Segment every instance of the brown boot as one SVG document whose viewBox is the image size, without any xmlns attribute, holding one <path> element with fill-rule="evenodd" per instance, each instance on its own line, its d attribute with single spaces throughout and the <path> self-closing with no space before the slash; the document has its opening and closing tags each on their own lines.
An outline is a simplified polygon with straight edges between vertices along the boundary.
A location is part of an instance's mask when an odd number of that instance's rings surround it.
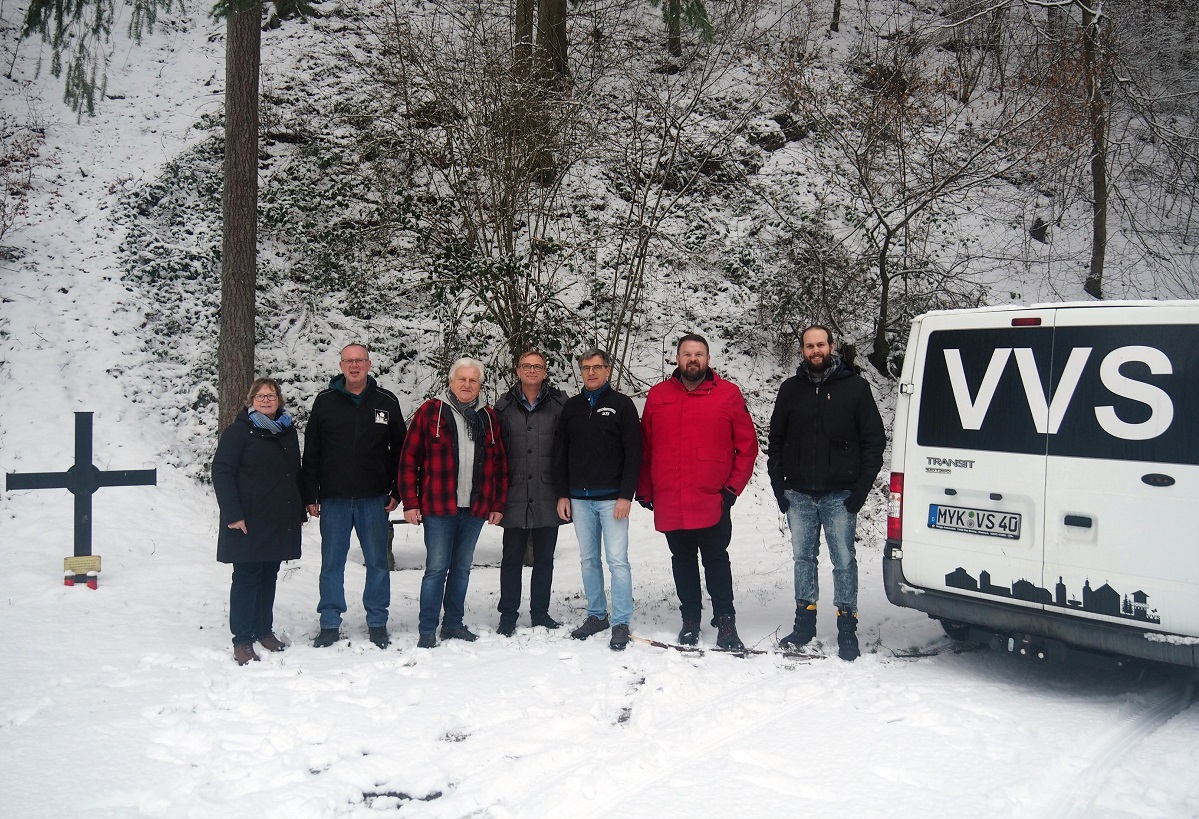
<svg viewBox="0 0 1199 819">
<path fill-rule="evenodd" d="M 259 637 L 258 642 L 266 650 L 272 652 L 281 652 L 286 648 L 286 644 L 279 640 L 272 632 L 268 633 Z"/>
<path fill-rule="evenodd" d="M 251 661 L 259 661 L 259 657 L 255 652 L 252 643 L 242 643 L 234 645 L 234 657 L 239 665 L 244 665 Z"/>
</svg>

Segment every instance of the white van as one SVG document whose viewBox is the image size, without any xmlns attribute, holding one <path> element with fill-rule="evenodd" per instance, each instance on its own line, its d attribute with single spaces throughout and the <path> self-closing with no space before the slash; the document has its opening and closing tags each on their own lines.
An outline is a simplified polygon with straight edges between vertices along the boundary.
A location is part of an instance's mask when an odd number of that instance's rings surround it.
<svg viewBox="0 0 1199 819">
<path fill-rule="evenodd" d="M 1199 301 L 1076 303 L 933 312 L 914 319 L 903 364 L 894 424 L 891 487 L 883 577 L 890 602 L 929 613 L 955 638 L 986 639 L 1013 652 L 1040 659 L 1063 659 L 1070 653 L 1142 658 L 1199 667 Z"/>
</svg>

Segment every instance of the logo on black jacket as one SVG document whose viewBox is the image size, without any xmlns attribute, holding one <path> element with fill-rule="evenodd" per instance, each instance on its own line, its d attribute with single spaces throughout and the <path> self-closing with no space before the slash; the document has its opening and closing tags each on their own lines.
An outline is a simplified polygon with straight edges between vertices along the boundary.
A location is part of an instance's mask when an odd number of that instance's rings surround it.
<svg viewBox="0 0 1199 819">
<path fill-rule="evenodd" d="M 376 410 L 374 415 L 375 423 L 386 425 L 389 423 L 389 413 L 385 410 Z"/>
</svg>

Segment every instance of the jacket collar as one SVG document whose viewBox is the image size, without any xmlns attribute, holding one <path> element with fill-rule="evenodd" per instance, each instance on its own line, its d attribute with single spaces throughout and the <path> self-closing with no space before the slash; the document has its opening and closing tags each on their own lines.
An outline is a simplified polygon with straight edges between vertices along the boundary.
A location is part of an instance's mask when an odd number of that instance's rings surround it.
<svg viewBox="0 0 1199 819">
<path fill-rule="evenodd" d="M 346 380 L 344 374 L 339 374 L 330 381 L 329 389 L 339 392 L 347 397 L 357 405 L 361 405 L 362 401 L 375 390 L 377 382 L 372 376 L 367 375 L 367 384 L 361 393 L 356 395 L 346 388 Z"/>
<path fill-rule="evenodd" d="M 706 393 L 711 391 L 720 379 L 714 370 L 709 367 L 706 372 L 703 381 L 693 390 L 688 389 L 687 384 L 682 380 L 680 368 L 676 367 L 669 380 L 673 382 L 681 389 L 686 392 L 702 392 Z"/>
</svg>

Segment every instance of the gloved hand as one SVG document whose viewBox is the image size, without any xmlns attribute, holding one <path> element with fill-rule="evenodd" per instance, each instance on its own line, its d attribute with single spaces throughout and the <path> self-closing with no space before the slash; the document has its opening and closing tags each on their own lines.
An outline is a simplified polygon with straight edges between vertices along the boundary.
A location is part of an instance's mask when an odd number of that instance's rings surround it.
<svg viewBox="0 0 1199 819">
<path fill-rule="evenodd" d="M 844 504 L 846 510 L 853 514 L 857 514 L 863 506 L 868 495 L 868 491 L 864 492 L 860 490 L 855 490 L 850 496 L 845 499 Z"/>
<path fill-rule="evenodd" d="M 638 498 L 636 502 L 645 509 L 652 512 L 654 508 L 653 502 Z"/>
<path fill-rule="evenodd" d="M 783 491 L 777 491 L 775 494 L 776 500 L 781 513 L 786 514 L 789 509 L 790 503 Z"/>
<path fill-rule="evenodd" d="M 736 503 L 738 496 L 730 487 L 724 487 L 721 491 L 723 501 L 725 509 L 730 509 Z"/>
</svg>

